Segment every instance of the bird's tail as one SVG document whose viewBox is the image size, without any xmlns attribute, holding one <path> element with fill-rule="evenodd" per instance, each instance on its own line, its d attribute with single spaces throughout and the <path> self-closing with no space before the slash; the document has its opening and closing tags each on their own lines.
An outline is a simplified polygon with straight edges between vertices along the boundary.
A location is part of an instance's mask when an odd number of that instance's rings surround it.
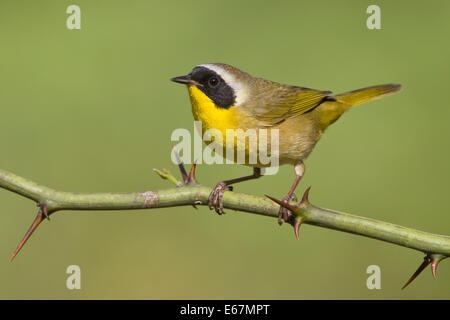
<svg viewBox="0 0 450 320">
<path fill-rule="evenodd" d="M 379 85 L 351 91 L 334 96 L 337 101 L 341 102 L 350 106 L 354 106 L 374 100 L 390 95 L 397 92 L 401 89 L 401 84 L 387 84 L 385 85 Z"/>
<path fill-rule="evenodd" d="M 346 111 L 352 107 L 357 105 L 381 98 L 397 92 L 401 89 L 401 84 L 386 84 L 384 85 L 380 85 L 364 88 L 343 93 L 331 97 L 330 101 L 328 101 L 319 106 L 320 111 L 320 120 L 323 129 L 324 129 L 334 122 Z"/>
</svg>

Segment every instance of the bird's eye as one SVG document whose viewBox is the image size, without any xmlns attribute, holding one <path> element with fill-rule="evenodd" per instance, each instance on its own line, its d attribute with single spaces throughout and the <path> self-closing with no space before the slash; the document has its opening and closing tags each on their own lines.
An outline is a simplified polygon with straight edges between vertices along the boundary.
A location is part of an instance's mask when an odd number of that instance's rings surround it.
<svg viewBox="0 0 450 320">
<path fill-rule="evenodd" d="M 215 77 L 211 77 L 208 81 L 209 85 L 212 87 L 216 87 L 219 83 L 219 79 Z"/>
</svg>

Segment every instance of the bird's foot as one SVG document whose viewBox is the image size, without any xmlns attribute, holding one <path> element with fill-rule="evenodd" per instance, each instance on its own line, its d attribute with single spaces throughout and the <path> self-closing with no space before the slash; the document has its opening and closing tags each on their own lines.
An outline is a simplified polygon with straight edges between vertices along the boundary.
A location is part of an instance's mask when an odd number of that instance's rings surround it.
<svg viewBox="0 0 450 320">
<path fill-rule="evenodd" d="M 303 221 L 302 215 L 298 212 L 298 208 L 302 206 L 309 205 L 309 198 L 308 200 L 309 192 L 311 187 L 308 187 L 305 192 L 299 204 L 293 205 L 289 204 L 289 201 L 293 201 L 298 202 L 296 198 L 286 197 L 281 200 L 279 200 L 268 195 L 265 196 L 282 206 L 279 211 L 279 224 L 281 225 L 283 221 L 287 222 L 293 226 L 296 238 L 299 239 L 299 229 Z"/>
<path fill-rule="evenodd" d="M 208 200 L 208 205 L 211 210 L 213 209 L 220 215 L 225 213 L 223 209 L 223 195 L 225 191 L 232 191 L 233 187 L 228 185 L 224 182 L 219 182 L 214 188 L 210 194 Z"/>
<path fill-rule="evenodd" d="M 295 222 L 295 216 L 290 210 L 285 207 L 281 206 L 279 210 L 278 217 L 278 221 L 279 225 L 282 225 L 283 221 L 289 223 L 293 225 Z M 286 195 L 281 201 L 287 204 L 288 204 L 292 201 L 297 202 L 298 200 L 295 194 L 294 193 L 291 195 Z"/>
</svg>

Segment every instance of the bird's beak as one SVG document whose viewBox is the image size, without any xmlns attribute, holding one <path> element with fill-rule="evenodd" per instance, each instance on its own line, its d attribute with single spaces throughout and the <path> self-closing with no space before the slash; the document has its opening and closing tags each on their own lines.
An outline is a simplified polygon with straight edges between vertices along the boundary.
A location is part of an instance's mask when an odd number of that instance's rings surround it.
<svg viewBox="0 0 450 320">
<path fill-rule="evenodd" d="M 190 74 L 187 74 L 189 75 L 175 77 L 170 79 L 172 81 L 178 83 L 190 85 L 197 85 L 197 82 L 191 79 Z"/>
</svg>

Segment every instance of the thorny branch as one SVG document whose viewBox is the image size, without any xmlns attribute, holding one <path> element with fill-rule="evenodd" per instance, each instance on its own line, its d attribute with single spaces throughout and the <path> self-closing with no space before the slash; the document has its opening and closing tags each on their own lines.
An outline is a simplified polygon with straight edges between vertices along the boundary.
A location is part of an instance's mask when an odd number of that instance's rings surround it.
<svg viewBox="0 0 450 320">
<path fill-rule="evenodd" d="M 280 204 L 295 213 L 295 219 L 292 223 L 296 237 L 299 238 L 299 228 L 303 223 L 355 234 L 391 243 L 423 252 L 425 256 L 424 260 L 417 270 L 405 284 L 402 289 L 409 285 L 430 263 L 433 277 L 436 278 L 436 270 L 439 262 L 450 256 L 450 236 L 433 234 L 372 219 L 317 207 L 310 203 L 308 197 L 310 188 L 308 188 L 299 203 L 292 202 L 288 204 L 269 196 L 264 197 L 233 192 L 226 192 L 223 198 L 224 208 L 277 218 Z M 153 191 L 149 191 L 129 193 L 73 193 L 54 190 L 4 170 L 0 169 L 0 187 L 16 193 L 35 201 L 39 209 L 36 217 L 10 259 L 11 262 L 43 220 L 58 211 L 65 210 L 116 210 L 158 208 L 190 205 L 195 207 L 199 205 L 206 205 L 211 189 L 197 183 L 195 177 L 195 163 L 188 174 L 180 160 L 179 167 L 183 181 L 179 181 L 167 170 L 154 170 L 161 178 L 169 180 L 175 184 L 176 188 Z"/>
</svg>

